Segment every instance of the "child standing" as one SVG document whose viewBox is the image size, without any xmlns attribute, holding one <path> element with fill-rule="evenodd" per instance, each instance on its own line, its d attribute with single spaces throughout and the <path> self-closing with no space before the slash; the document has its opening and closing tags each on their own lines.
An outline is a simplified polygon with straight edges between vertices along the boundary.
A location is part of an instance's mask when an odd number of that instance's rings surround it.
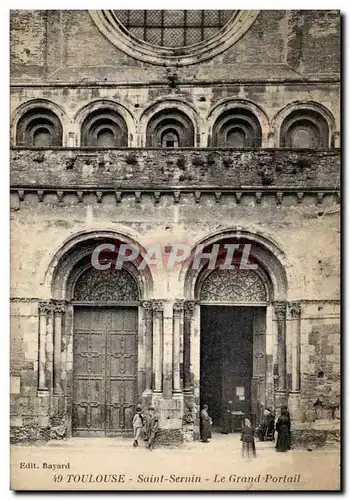
<svg viewBox="0 0 350 500">
<path fill-rule="evenodd" d="M 138 446 L 138 440 L 140 439 L 143 426 L 142 408 L 140 406 L 136 406 L 136 413 L 133 419 L 134 440 L 133 444 L 134 448 Z"/>
<path fill-rule="evenodd" d="M 242 444 L 242 456 L 247 458 L 249 459 L 252 457 L 256 458 L 256 451 L 254 437 L 254 430 L 251 425 L 251 423 L 249 419 L 245 419 L 244 424 L 242 430 L 241 438 Z"/>
</svg>

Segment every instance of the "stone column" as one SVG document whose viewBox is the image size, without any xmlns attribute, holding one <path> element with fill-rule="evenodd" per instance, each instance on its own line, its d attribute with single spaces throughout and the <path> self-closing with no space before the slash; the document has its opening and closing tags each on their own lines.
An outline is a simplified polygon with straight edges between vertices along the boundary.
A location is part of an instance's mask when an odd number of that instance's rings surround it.
<svg viewBox="0 0 350 500">
<path fill-rule="evenodd" d="M 152 392 L 152 340 L 153 318 L 153 302 L 149 300 L 150 301 L 143 301 L 142 304 L 144 316 L 145 326 L 145 341 L 144 339 L 145 347 L 145 390 L 148 394 Z"/>
<path fill-rule="evenodd" d="M 292 335 L 292 391 L 295 392 L 300 391 L 300 323 L 301 307 L 299 303 L 289 303 L 289 310 L 291 319 Z"/>
<path fill-rule="evenodd" d="M 184 367 L 184 391 L 190 392 L 193 388 L 192 386 L 191 367 L 191 326 L 193 315 L 194 310 L 196 305 L 195 301 L 185 301 L 184 304 L 184 361 L 183 359 Z"/>
<path fill-rule="evenodd" d="M 184 305 L 182 300 L 178 300 L 174 302 L 173 311 L 173 390 L 176 394 L 181 392 L 180 369 L 180 348 L 181 332 L 181 322 L 183 311 Z"/>
<path fill-rule="evenodd" d="M 294 302 L 289 304 L 289 313 L 290 319 L 289 323 L 292 342 L 292 389 L 289 395 L 288 404 L 293 420 L 300 421 L 302 416 L 300 409 L 300 330 L 301 308 L 300 303 Z"/>
<path fill-rule="evenodd" d="M 163 325 L 163 395 L 164 399 L 172 399 L 173 377 L 173 325 L 172 304 L 168 302 L 164 304 Z"/>
<path fill-rule="evenodd" d="M 164 304 L 162 300 L 154 300 L 153 303 L 153 371 L 153 392 L 160 393 L 162 392 L 162 375 L 163 353 L 163 314 Z"/>
<path fill-rule="evenodd" d="M 47 323 L 47 317 L 51 310 L 51 306 L 49 302 L 40 302 L 39 305 L 39 350 L 38 369 L 39 373 L 38 388 L 39 391 L 46 391 L 48 390 L 46 378 L 46 345 Z"/>
<path fill-rule="evenodd" d="M 54 304 L 54 394 L 62 394 L 63 392 L 61 384 L 61 362 L 62 340 L 62 323 L 63 315 L 65 312 L 65 306 L 64 302 Z"/>
<path fill-rule="evenodd" d="M 278 392 L 286 392 L 286 302 L 275 302 L 274 305 L 275 312 L 277 323 L 277 331 L 278 353 Z"/>
</svg>

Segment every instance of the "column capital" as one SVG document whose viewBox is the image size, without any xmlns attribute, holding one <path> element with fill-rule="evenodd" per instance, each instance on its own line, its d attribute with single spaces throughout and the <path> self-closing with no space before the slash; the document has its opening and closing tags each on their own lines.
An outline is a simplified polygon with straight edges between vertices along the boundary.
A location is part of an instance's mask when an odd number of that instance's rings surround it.
<svg viewBox="0 0 350 500">
<path fill-rule="evenodd" d="M 284 320 L 286 316 L 286 302 L 282 301 L 277 301 L 273 303 L 276 316 L 278 320 Z"/>
<path fill-rule="evenodd" d="M 153 301 L 151 300 L 145 300 L 141 302 L 141 304 L 143 308 L 145 316 L 147 319 L 151 319 L 153 314 Z"/>
<path fill-rule="evenodd" d="M 173 305 L 173 315 L 176 316 L 180 316 L 182 312 L 184 309 L 184 300 L 180 299 L 176 299 Z"/>
<path fill-rule="evenodd" d="M 152 302 L 152 308 L 154 313 L 157 314 L 157 313 L 159 314 L 163 312 L 164 308 L 165 301 L 161 299 L 153 299 Z"/>
<path fill-rule="evenodd" d="M 184 302 L 184 310 L 186 317 L 192 317 L 196 304 L 197 304 L 196 301 L 192 300 L 187 300 L 185 301 Z"/>
<path fill-rule="evenodd" d="M 38 305 L 39 313 L 41 315 L 45 315 L 50 313 L 53 309 L 53 304 L 49 301 L 40 301 Z"/>
<path fill-rule="evenodd" d="M 291 317 L 296 319 L 300 317 L 301 311 L 301 304 L 297 302 L 290 302 L 289 305 L 289 312 L 291 316 Z"/>
<path fill-rule="evenodd" d="M 56 300 L 58 301 L 54 301 L 53 305 L 52 305 L 54 313 L 57 315 L 62 315 L 66 312 L 67 302 L 63 300 Z"/>
</svg>

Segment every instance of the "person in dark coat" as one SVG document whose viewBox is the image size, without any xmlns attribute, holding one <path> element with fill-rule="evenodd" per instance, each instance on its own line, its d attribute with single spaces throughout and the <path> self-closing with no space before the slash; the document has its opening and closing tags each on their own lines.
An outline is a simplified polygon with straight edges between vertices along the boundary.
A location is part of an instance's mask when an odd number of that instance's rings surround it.
<svg viewBox="0 0 350 500">
<path fill-rule="evenodd" d="M 266 439 L 264 438 L 270 439 L 274 442 L 275 418 L 273 414 L 270 409 L 266 408 L 264 412 L 264 417 L 263 421 L 258 427 L 256 430 L 256 434 L 260 441 L 264 441 Z"/>
<path fill-rule="evenodd" d="M 200 434 L 202 442 L 206 442 L 207 443 L 209 441 L 207 440 L 211 438 L 211 428 L 212 420 L 208 413 L 208 405 L 204 404 L 202 410 L 200 414 Z"/>
<path fill-rule="evenodd" d="M 157 416 L 155 415 L 154 411 L 154 407 L 150 407 L 149 410 L 149 416 L 147 420 L 147 442 L 146 446 L 149 450 L 153 450 L 154 449 L 156 437 L 159 425 L 159 420 Z"/>
<path fill-rule="evenodd" d="M 256 456 L 256 452 L 254 436 L 254 429 L 252 428 L 250 420 L 246 418 L 243 425 L 241 437 L 242 445 L 242 456 L 249 459 Z"/>
<path fill-rule="evenodd" d="M 276 428 L 278 435 L 276 445 L 276 451 L 280 451 L 282 452 L 287 451 L 291 449 L 290 438 L 290 426 L 291 428 L 290 419 L 290 415 L 286 406 L 281 406 L 281 415 L 278 419 L 276 424 Z"/>
</svg>

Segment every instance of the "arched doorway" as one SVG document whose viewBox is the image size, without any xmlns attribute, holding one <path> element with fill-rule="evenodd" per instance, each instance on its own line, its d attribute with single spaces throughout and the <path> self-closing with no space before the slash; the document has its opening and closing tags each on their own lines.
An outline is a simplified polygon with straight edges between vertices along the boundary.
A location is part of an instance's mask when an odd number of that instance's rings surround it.
<svg viewBox="0 0 350 500">
<path fill-rule="evenodd" d="M 132 421 L 138 394 L 137 380 L 138 338 L 138 318 L 139 292 L 137 284 L 132 275 L 125 270 L 118 270 L 111 268 L 107 270 L 99 270 L 89 267 L 80 274 L 75 283 L 72 302 L 74 310 L 73 360 L 72 436 L 111 435 L 124 434 L 132 431 Z"/>
<path fill-rule="evenodd" d="M 266 308 L 269 298 L 268 278 L 260 271 L 235 269 L 216 269 L 210 272 L 206 271 L 200 280 L 198 295 L 200 302 L 200 403 L 209 405 L 214 424 L 214 429 L 227 433 L 240 429 L 243 417 L 248 417 L 255 423 L 259 421 L 262 409 L 265 404 L 266 382 Z"/>
<path fill-rule="evenodd" d="M 285 255 L 272 239 L 243 230 L 228 230 L 207 237 L 197 243 L 192 250 L 192 257 L 183 267 L 180 276 L 183 276 L 185 294 L 184 349 L 183 363 L 185 405 L 193 401 L 197 409 L 195 433 L 199 433 L 199 407 L 210 394 L 216 395 L 214 428 L 221 429 L 224 410 L 229 401 L 238 406 L 234 411 L 249 415 L 257 423 L 265 407 L 275 408 L 287 402 L 286 377 L 286 301 L 288 288 Z M 243 341 L 247 366 L 242 371 L 248 375 L 239 381 L 239 373 L 234 374 L 231 368 L 238 363 L 228 353 L 239 352 Z M 206 373 L 215 378 L 215 370 L 225 374 L 225 368 L 222 364 L 223 354 L 228 357 L 226 362 L 231 373 L 222 385 L 222 375 L 212 382 L 205 381 Z M 238 347 L 230 342 L 229 349 L 224 349 L 232 338 L 237 340 Z M 246 255 L 248 268 L 241 265 Z M 215 336 L 223 345 L 219 348 L 219 342 L 215 347 Z M 205 367 L 205 356 L 212 358 Z M 202 255 L 198 266 L 197 251 Z M 213 349 L 220 350 L 215 359 Z M 235 250 L 232 255 L 229 249 L 231 244 Z M 239 340 L 235 333 L 242 331 Z M 230 265 L 225 267 L 229 255 Z M 211 259 L 215 254 L 214 265 Z M 235 374 L 237 383 L 233 384 Z"/>
<path fill-rule="evenodd" d="M 100 230 L 81 233 L 69 238 L 61 247 L 52 259 L 46 271 L 45 282 L 51 292 L 51 298 L 40 306 L 40 338 L 38 392 L 42 398 L 48 397 L 52 421 L 64 423 L 67 436 L 104 436 L 127 435 L 132 433 L 132 420 L 136 404 L 152 392 L 152 315 L 149 310 L 149 298 L 152 294 L 153 284 L 151 273 L 147 266 L 140 269 L 144 249 L 134 240 L 127 236 L 111 231 Z M 120 270 L 116 265 L 117 251 L 122 243 L 139 248 L 139 256 L 132 262 L 124 262 Z M 92 254 L 101 245 L 104 249 L 99 255 L 99 269 L 92 265 Z"/>
</svg>

